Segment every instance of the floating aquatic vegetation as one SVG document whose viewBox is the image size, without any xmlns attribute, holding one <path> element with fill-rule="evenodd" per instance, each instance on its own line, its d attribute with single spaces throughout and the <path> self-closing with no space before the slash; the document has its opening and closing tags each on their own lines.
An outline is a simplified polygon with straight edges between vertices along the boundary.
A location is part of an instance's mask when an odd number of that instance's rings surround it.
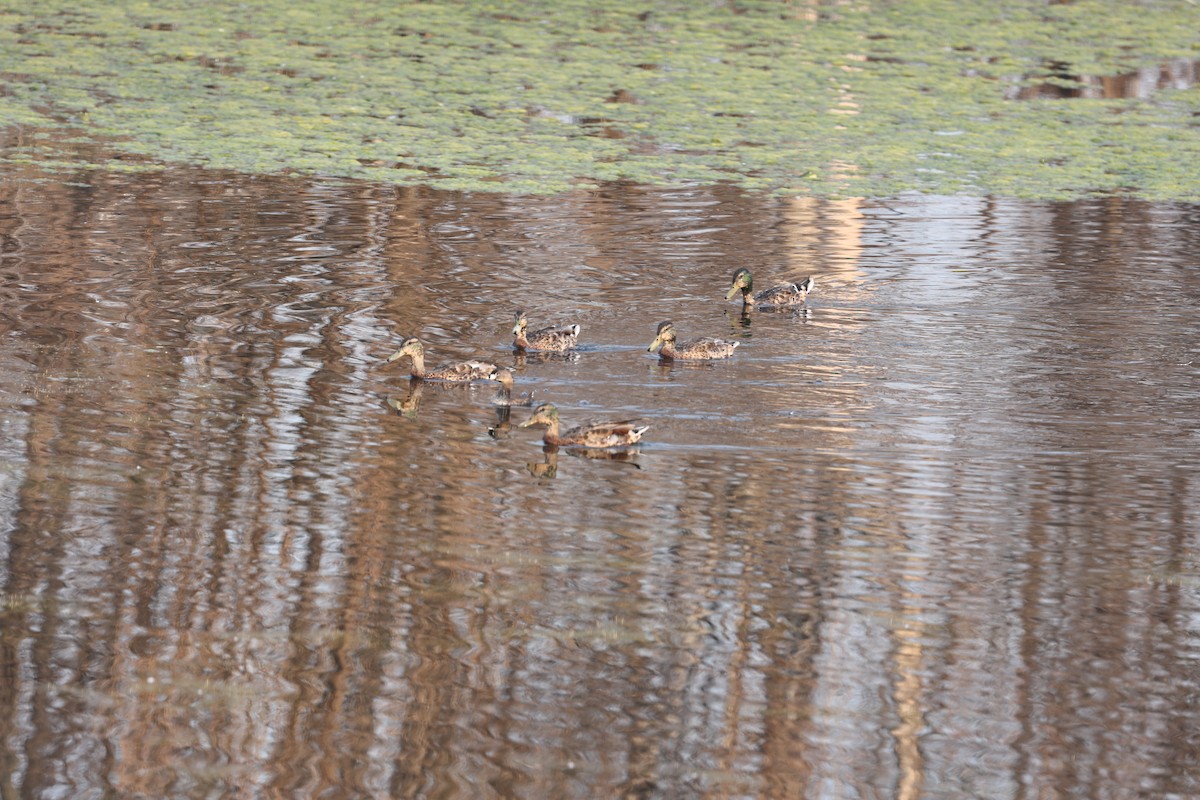
<svg viewBox="0 0 1200 800">
<path fill-rule="evenodd" d="M 985 4 L 843 2 L 819 7 L 770 1 L 720 4 L 585 2 L 338 4 L 315 3 L 72 3 L 51 1 L 0 11 L 0 121 L 10 133 L 0 155 L 8 161 L 128 169 L 182 162 L 247 172 L 303 173 L 471 190 L 550 192 L 609 181 L 728 182 L 762 190 L 833 195 L 885 195 L 903 191 L 991 193 L 1050 198 L 1119 190 L 1154 198 L 1200 198 L 1199 90 L 1177 82 L 1144 98 L 1081 98 L 1068 106 L 1039 99 L 1014 102 L 1013 87 L 1080 83 L 1080 76 L 1116 76 L 1166 62 L 1195 61 L 1200 45 L 1196 7 L 1187 0 L 1134 4 L 1088 2 L 1054 5 L 1022 0 Z M 64 135 L 36 138 L 28 133 L 62 130 L 101 147 L 68 146 Z"/>
</svg>

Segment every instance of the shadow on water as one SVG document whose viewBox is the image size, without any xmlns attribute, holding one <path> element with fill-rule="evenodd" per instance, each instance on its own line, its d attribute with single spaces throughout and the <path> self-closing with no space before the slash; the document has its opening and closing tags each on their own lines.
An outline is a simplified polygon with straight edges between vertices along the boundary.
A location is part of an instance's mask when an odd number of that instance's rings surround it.
<svg viewBox="0 0 1200 800">
<path fill-rule="evenodd" d="M 8 792 L 32 796 L 701 796 L 1054 796 L 1195 795 L 1200 601 L 1197 582 L 1200 275 L 1194 268 L 1200 211 L 1112 198 L 1064 205 L 960 198 L 910 198 L 887 204 L 760 197 L 725 188 L 653 190 L 621 185 L 546 200 L 183 172 L 34 183 L 17 174 L 0 183 L 0 634 L 0 761 Z M 635 451 L 602 454 L 544 449 L 524 407 L 496 406 L 494 382 L 471 387 L 415 382 L 385 359 L 404 335 L 420 335 L 437 362 L 480 358 L 514 370 L 516 393 L 532 391 L 571 419 L 644 417 L 652 426 Z M 736 265 L 751 265 L 760 283 L 818 277 L 803 311 L 742 314 L 722 297 Z M 736 338 L 735 357 L 706 364 L 664 363 L 644 350 L 665 318 L 687 335 Z M 509 333 L 517 306 L 544 324 L 579 322 L 581 347 L 567 357 L 516 354 Z"/>
</svg>

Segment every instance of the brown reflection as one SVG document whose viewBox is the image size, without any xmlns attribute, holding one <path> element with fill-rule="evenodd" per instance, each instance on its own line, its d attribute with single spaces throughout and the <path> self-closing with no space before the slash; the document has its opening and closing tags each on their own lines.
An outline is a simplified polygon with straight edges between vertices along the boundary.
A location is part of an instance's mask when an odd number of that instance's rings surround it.
<svg viewBox="0 0 1200 800">
<path fill-rule="evenodd" d="M 1021 84 L 1028 84 L 1006 90 L 1006 98 L 1019 100 L 1072 98 L 1103 99 L 1147 98 L 1160 91 L 1170 89 L 1183 90 L 1195 86 L 1200 75 L 1200 62 L 1189 59 L 1175 59 L 1158 65 L 1147 66 L 1131 72 L 1108 76 L 1094 76 L 1082 75 L 1072 70 L 1071 65 L 1063 62 L 1048 62 L 1045 72 L 1022 77 Z M 1053 78 L 1054 80 L 1032 84 L 1028 82 L 1042 78 Z"/>
<path fill-rule="evenodd" d="M 512 435 L 515 425 L 511 418 L 512 410 L 510 406 L 497 406 L 495 410 L 495 422 L 489 427 L 488 432 L 491 437 L 498 439 L 506 438 Z"/>
<path fill-rule="evenodd" d="M 0 769 L 6 795 L 522 796 L 527 797 L 876 795 L 1101 796 L 1129 786 L 1164 796 L 1194 794 L 1197 602 L 1190 573 L 1199 512 L 1195 463 L 1196 209 L 1112 200 L 1063 205 L 914 197 L 892 205 L 758 197 L 725 187 L 658 190 L 616 185 L 556 198 L 483 196 L 189 172 L 0 183 L 0 424 L 0 671 Z M 654 443 L 612 466 L 533 452 L 489 387 L 440 389 L 374 369 L 404 331 L 418 330 L 450 359 L 494 351 L 551 401 L 653 419 Z M 808 320 L 760 314 L 746 327 L 720 302 L 732 265 L 743 259 L 779 277 L 818 275 Z M 699 333 L 733 330 L 747 345 L 724 364 L 665 368 L 644 355 L 646 333 L 667 311 Z M 579 313 L 590 348 L 568 359 L 509 356 L 509 309 L 521 303 L 555 319 Z"/>
<path fill-rule="evenodd" d="M 420 379 L 410 378 L 408 391 L 404 397 L 388 396 L 385 403 L 400 416 L 411 419 L 417 419 L 420 409 L 422 394 L 426 382 Z"/>
<path fill-rule="evenodd" d="M 639 449 L 610 450 L 587 448 L 561 448 L 551 445 L 543 445 L 543 462 L 527 462 L 526 469 L 533 477 L 551 479 L 558 477 L 558 457 L 560 450 L 576 458 L 614 462 L 626 464 L 636 469 L 642 469 L 635 459 L 640 453 Z"/>
<path fill-rule="evenodd" d="M 784 213 L 791 265 L 791 269 L 779 278 L 786 280 L 799 280 L 810 274 L 818 275 L 814 297 L 825 291 L 826 278 L 832 275 L 837 286 L 863 284 L 863 276 L 860 268 L 863 245 L 862 237 L 865 220 L 860 209 L 862 201 L 854 198 L 826 201 L 797 196 L 788 198 Z"/>
</svg>

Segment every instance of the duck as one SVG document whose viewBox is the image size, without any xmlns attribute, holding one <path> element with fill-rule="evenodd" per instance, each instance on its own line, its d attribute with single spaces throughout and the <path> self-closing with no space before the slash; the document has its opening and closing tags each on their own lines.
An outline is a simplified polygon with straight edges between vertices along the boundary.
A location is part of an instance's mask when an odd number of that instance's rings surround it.
<svg viewBox="0 0 1200 800">
<path fill-rule="evenodd" d="M 551 326 L 532 331 L 527 330 L 528 324 L 525 311 L 519 309 L 515 314 L 515 322 L 512 332 L 514 336 L 514 347 L 519 350 L 526 350 L 548 352 L 564 352 L 575 347 L 581 328 L 577 323 L 563 326 Z"/>
<path fill-rule="evenodd" d="M 501 384 L 492 399 L 493 405 L 501 407 L 526 406 L 533 406 L 533 391 L 523 393 L 515 397 L 512 394 L 514 379 L 512 370 L 505 368 L 497 370 L 495 380 Z"/>
<path fill-rule="evenodd" d="M 497 380 L 498 367 L 491 363 L 471 360 L 439 366 L 426 371 L 424 360 L 424 346 L 417 337 L 409 337 L 403 341 L 400 349 L 388 357 L 387 362 L 391 363 L 407 356 L 412 359 L 411 375 L 414 379 L 452 383 L 468 383 L 479 380 Z"/>
<path fill-rule="evenodd" d="M 546 445 L 555 446 L 593 448 L 598 449 L 625 447 L 638 443 L 649 426 L 642 424 L 642 420 L 634 419 L 615 421 L 589 421 L 560 433 L 560 419 L 557 407 L 550 403 L 543 403 L 537 407 L 531 417 L 518 426 L 522 428 L 538 425 L 547 426 L 542 440 Z"/>
<path fill-rule="evenodd" d="M 694 360 L 723 359 L 732 356 L 739 342 L 706 337 L 689 340 L 677 343 L 677 335 L 673 322 L 665 321 L 658 324 L 656 337 L 647 350 L 653 352 L 658 349 L 661 358 Z"/>
<path fill-rule="evenodd" d="M 726 295 L 726 300 L 731 300 L 740 290 L 744 306 L 756 306 L 774 308 L 793 306 L 804 303 L 807 295 L 816 286 L 812 275 L 797 283 L 781 283 L 752 295 L 753 277 L 747 268 L 739 268 L 732 275 L 731 286 Z"/>
</svg>

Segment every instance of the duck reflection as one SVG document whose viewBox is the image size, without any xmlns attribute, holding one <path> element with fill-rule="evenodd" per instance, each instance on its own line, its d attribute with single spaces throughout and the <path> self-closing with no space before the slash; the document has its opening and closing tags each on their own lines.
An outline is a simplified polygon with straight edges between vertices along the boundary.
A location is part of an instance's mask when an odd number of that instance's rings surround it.
<svg viewBox="0 0 1200 800">
<path fill-rule="evenodd" d="M 543 462 L 527 462 L 526 467 L 529 472 L 533 477 L 540 478 L 553 479 L 557 477 L 558 463 L 558 455 L 559 447 L 547 445 L 543 447 Z"/>
<path fill-rule="evenodd" d="M 797 306 L 764 307 L 759 310 L 774 318 L 783 318 L 807 323 L 812 320 L 813 312 L 809 307 L 801 305 Z M 743 305 L 738 312 L 732 312 L 727 308 L 723 312 L 732 330 L 740 334 L 744 334 L 749 332 L 753 322 L 755 306 Z"/>
<path fill-rule="evenodd" d="M 681 361 L 673 359 L 660 359 L 648 362 L 648 371 L 660 379 L 670 379 L 674 370 L 712 370 L 716 368 L 713 361 L 691 361 L 687 360 Z"/>
<path fill-rule="evenodd" d="M 635 459 L 641 452 L 637 449 L 625 449 L 619 450 L 595 448 L 582 448 L 578 447 L 562 448 L 555 445 L 543 445 L 543 462 L 527 462 L 526 467 L 531 475 L 538 478 L 552 479 L 557 477 L 558 467 L 558 455 L 561 450 L 574 457 L 628 464 L 636 469 L 641 469 L 641 465 Z"/>
<path fill-rule="evenodd" d="M 739 328 L 748 330 L 752 326 L 753 314 L 751 313 L 752 307 L 743 305 L 738 314 L 731 313 L 729 309 L 722 310 L 724 315 L 730 324 L 730 326 L 735 332 Z"/>
<path fill-rule="evenodd" d="M 511 420 L 511 408 L 507 407 L 496 407 L 496 422 L 488 428 L 489 436 L 495 439 L 499 439 L 508 438 L 511 434 L 513 426 Z"/>
<path fill-rule="evenodd" d="M 490 436 L 497 439 L 505 438 L 511 434 L 512 425 L 511 418 L 511 407 L 530 407 L 533 402 L 533 391 L 514 396 L 512 390 L 514 383 L 512 370 L 508 369 L 499 369 L 495 378 L 501 385 L 492 397 L 491 402 L 496 408 L 496 421 L 488 430 Z"/>
<path fill-rule="evenodd" d="M 497 371 L 495 380 L 499 382 L 500 386 L 492 397 L 492 404 L 499 407 L 509 408 L 514 406 L 527 407 L 532 406 L 533 400 L 533 390 L 513 397 L 512 391 L 514 384 L 514 379 L 512 370 L 505 368 Z"/>
<path fill-rule="evenodd" d="M 549 361 L 558 362 L 577 362 L 580 357 L 579 351 L 573 349 L 563 352 L 541 351 L 531 351 L 516 349 L 513 353 L 513 366 L 517 369 L 522 369 L 531 361 L 535 363 L 544 363 Z"/>
<path fill-rule="evenodd" d="M 402 398 L 391 396 L 386 397 L 386 404 L 391 408 L 396 411 L 397 415 L 409 419 L 416 419 L 419 414 L 423 389 L 426 384 L 421 378 L 411 378 L 408 393 Z"/>
</svg>

